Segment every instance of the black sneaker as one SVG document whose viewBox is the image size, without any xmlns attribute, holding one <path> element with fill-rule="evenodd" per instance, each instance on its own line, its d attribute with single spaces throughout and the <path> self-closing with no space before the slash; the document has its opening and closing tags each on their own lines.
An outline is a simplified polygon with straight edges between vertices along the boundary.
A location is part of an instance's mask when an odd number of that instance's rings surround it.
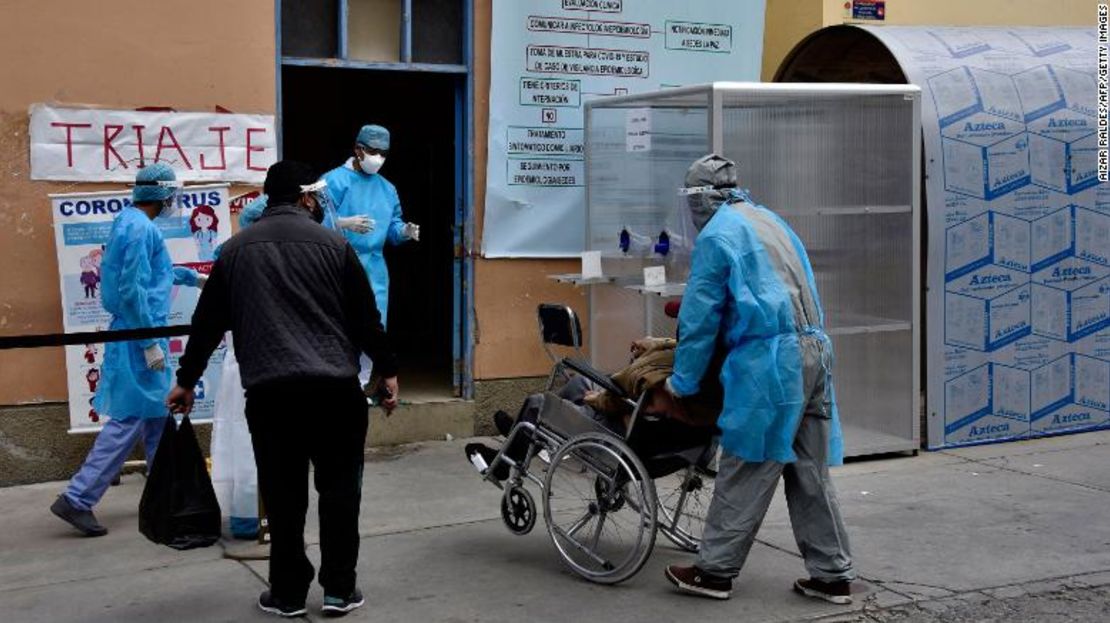
<svg viewBox="0 0 1110 623">
<path fill-rule="evenodd" d="M 346 598 L 333 597 L 325 595 L 321 610 L 323 614 L 331 616 L 342 616 L 364 605 L 365 601 L 362 592 L 357 588 Z"/>
<path fill-rule="evenodd" d="M 265 612 L 287 618 L 301 617 L 307 615 L 307 611 L 303 603 L 299 606 L 295 606 L 283 603 L 272 595 L 271 591 L 268 590 L 261 593 L 258 600 L 258 605 L 261 610 Z"/>
<path fill-rule="evenodd" d="M 845 580 L 826 582 L 815 579 L 798 579 L 794 585 L 794 590 L 802 595 L 813 598 L 820 599 L 839 605 L 848 605 L 852 603 L 851 590 L 851 581 Z"/>
<path fill-rule="evenodd" d="M 476 454 L 480 456 L 487 466 L 487 468 L 492 464 L 499 451 L 479 443 L 469 443 L 464 448 L 464 452 L 467 457 L 467 460 L 473 464 L 471 457 Z M 495 478 L 500 481 L 506 480 L 509 476 L 509 467 L 507 463 L 503 462 L 499 462 L 493 473 Z"/>
<path fill-rule="evenodd" d="M 725 600 L 730 598 L 732 583 L 731 579 L 707 573 L 694 566 L 685 567 L 672 564 L 665 569 L 665 575 L 680 591 L 695 595 L 717 599 Z"/>
<path fill-rule="evenodd" d="M 494 414 L 493 419 L 496 428 L 502 436 L 508 437 L 515 422 L 513 418 L 505 411 L 499 410 Z"/>
<path fill-rule="evenodd" d="M 86 536 L 91 537 L 97 537 L 106 535 L 108 530 L 98 522 L 94 514 L 90 511 L 79 510 L 72 505 L 64 495 L 60 495 L 50 508 L 51 512 L 64 521 L 68 523 Z"/>
</svg>

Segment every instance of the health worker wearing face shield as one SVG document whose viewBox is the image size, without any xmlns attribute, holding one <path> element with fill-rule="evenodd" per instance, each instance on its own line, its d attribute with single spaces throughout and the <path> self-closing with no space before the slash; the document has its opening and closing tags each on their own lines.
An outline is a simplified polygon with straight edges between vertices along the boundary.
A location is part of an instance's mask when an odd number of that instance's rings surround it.
<svg viewBox="0 0 1110 623">
<path fill-rule="evenodd" d="M 357 135 L 352 157 L 347 162 L 325 174 L 324 178 L 338 216 L 337 223 L 355 250 L 373 289 L 383 325 L 387 324 L 390 278 L 383 252 L 385 244 L 400 245 L 410 240 L 419 241 L 419 225 L 404 222 L 398 194 L 395 188 L 379 171 L 385 162 L 390 148 L 390 132 L 380 125 L 366 125 L 361 128 Z M 365 387 L 369 381 L 373 362 L 364 356 L 360 361 L 360 380 Z"/>
<path fill-rule="evenodd" d="M 92 512 L 138 441 L 142 439 L 149 470 L 163 429 L 166 412 L 164 397 L 170 386 L 171 376 L 167 365 L 168 341 L 164 338 L 124 342 L 110 342 L 105 345 L 101 377 L 93 402 L 94 411 L 109 417 L 82 466 L 52 506 L 50 511 L 87 536 L 101 536 L 108 533 Z M 132 204 L 122 210 L 113 222 L 101 265 L 101 295 L 103 307 L 111 314 L 110 330 L 140 329 L 166 326 L 170 310 L 173 285 L 204 286 L 205 277 L 188 268 L 174 267 L 160 229 L 153 219 L 171 214 L 175 210 L 177 190 L 180 186 L 171 167 L 164 163 L 154 163 L 139 170 L 132 192 Z"/>
<path fill-rule="evenodd" d="M 757 204 L 737 184 L 737 164 L 714 154 L 698 159 L 687 171 L 685 193 L 697 235 L 693 250 L 692 264 L 678 319 L 681 338 L 675 353 L 674 371 L 665 385 L 674 396 L 690 396 L 699 390 L 717 345 L 728 352 L 720 374 L 725 400 L 717 425 L 721 432 L 722 455 L 697 560 L 694 565 L 667 567 L 665 576 L 683 592 L 726 600 L 769 506 L 779 480 L 783 478 L 792 527 L 810 577 L 796 581 L 794 591 L 837 604 L 851 603 L 851 580 L 855 578 L 848 541 L 827 465 L 842 462 L 842 441 L 830 373 L 833 355 L 807 251 L 790 227 L 773 212 Z"/>
</svg>

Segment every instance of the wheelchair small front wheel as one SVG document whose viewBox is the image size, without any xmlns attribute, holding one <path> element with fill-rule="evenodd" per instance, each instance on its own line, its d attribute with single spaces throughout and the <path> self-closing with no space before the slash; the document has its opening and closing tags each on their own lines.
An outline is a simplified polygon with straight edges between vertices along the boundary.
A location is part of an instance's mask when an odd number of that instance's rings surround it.
<svg viewBox="0 0 1110 623">
<path fill-rule="evenodd" d="M 545 478 L 543 494 L 544 516 L 550 538 L 565 564 L 579 576 L 596 583 L 615 584 L 633 577 L 643 567 L 655 544 L 657 503 L 654 484 L 642 463 L 625 443 L 613 436 L 599 433 L 585 433 L 571 438 L 555 452 Z"/>
<path fill-rule="evenodd" d="M 532 495 L 522 486 L 512 486 L 505 489 L 501 504 L 501 513 L 503 522 L 511 533 L 521 536 L 530 533 L 534 526 L 537 518 L 536 507 Z"/>
</svg>

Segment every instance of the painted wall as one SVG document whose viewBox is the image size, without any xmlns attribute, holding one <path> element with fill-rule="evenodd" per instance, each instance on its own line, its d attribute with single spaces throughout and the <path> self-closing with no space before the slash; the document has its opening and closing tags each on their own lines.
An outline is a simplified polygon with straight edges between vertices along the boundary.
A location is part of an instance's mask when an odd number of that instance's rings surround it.
<svg viewBox="0 0 1110 623">
<path fill-rule="evenodd" d="M 765 19 L 764 42 L 761 76 L 763 81 L 770 81 L 779 65 L 792 48 L 806 36 L 824 26 L 822 0 L 767 0 Z"/>
<path fill-rule="evenodd" d="M 35 102 L 49 102 L 117 108 L 164 105 L 179 110 L 211 111 L 217 104 L 235 112 L 273 113 L 275 108 L 273 0 L 202 0 L 157 4 L 136 0 L 57 0 L 38 2 L 0 1 L 0 143 L 0 336 L 61 332 L 60 300 L 48 193 L 119 188 L 114 186 L 29 181 L 28 107 Z M 0 351 L 0 405 L 66 400 L 64 361 L 61 348 Z"/>
<path fill-rule="evenodd" d="M 963 0 L 885 0 L 886 20 L 882 23 L 904 25 L 1037 25 L 1054 26 L 1095 25 L 1098 0 Z M 807 35 L 821 27 L 849 22 L 851 14 L 849 0 L 767 0 L 767 9 L 762 80 L 769 81 L 789 51 Z"/>
</svg>

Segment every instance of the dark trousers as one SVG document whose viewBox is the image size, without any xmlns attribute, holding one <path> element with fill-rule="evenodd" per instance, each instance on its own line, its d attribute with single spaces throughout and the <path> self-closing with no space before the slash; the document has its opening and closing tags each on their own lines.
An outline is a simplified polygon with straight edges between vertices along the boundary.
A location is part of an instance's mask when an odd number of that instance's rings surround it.
<svg viewBox="0 0 1110 623">
<path fill-rule="evenodd" d="M 267 516 L 272 540 L 269 578 L 273 594 L 287 604 L 302 604 L 315 572 L 305 553 L 304 527 L 307 508 L 309 463 L 315 467 L 315 487 L 319 495 L 321 566 L 319 580 L 327 596 L 348 597 L 355 587 L 356 569 L 360 542 L 358 529 L 365 442 L 368 425 L 367 401 L 354 377 L 347 380 L 301 379 L 253 388 L 247 392 L 246 413 L 257 465 L 260 491 Z"/>
</svg>

